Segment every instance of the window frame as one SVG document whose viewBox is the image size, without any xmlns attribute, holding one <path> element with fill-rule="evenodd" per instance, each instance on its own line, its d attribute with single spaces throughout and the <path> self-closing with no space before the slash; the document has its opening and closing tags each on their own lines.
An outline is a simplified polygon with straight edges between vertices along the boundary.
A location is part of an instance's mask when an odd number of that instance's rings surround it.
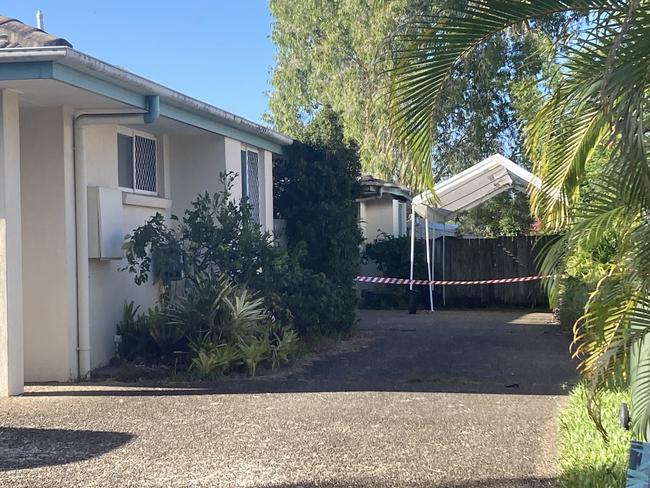
<svg viewBox="0 0 650 488">
<path fill-rule="evenodd" d="M 250 182 L 248 178 L 249 156 L 249 152 L 257 154 L 258 173 L 257 189 L 258 199 L 258 220 L 261 225 L 263 219 L 262 214 L 262 178 L 261 171 L 262 167 L 261 160 L 261 150 L 257 147 L 241 144 L 241 151 L 245 152 L 246 156 L 245 159 L 245 172 L 243 167 L 242 170 L 242 196 L 240 197 L 250 199 Z M 243 192 L 245 188 L 247 192 Z"/>
<path fill-rule="evenodd" d="M 121 191 L 126 192 L 150 196 L 159 196 L 159 176 L 158 178 L 159 152 L 158 141 L 155 135 L 141 131 L 122 127 L 118 127 L 116 137 L 116 141 L 119 134 L 132 138 L 132 161 L 131 165 L 133 182 L 133 188 L 125 187 L 119 185 L 119 158 L 118 161 L 118 187 Z M 154 191 L 145 190 L 136 188 L 136 163 L 135 140 L 136 136 L 154 141 L 155 145 L 155 168 L 156 190 Z"/>
</svg>

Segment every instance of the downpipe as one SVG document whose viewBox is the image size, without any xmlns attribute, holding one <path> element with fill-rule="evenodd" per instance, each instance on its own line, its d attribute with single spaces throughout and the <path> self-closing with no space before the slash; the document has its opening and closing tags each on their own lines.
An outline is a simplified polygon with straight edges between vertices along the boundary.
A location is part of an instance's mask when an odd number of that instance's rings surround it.
<svg viewBox="0 0 650 488">
<path fill-rule="evenodd" d="M 76 283 L 77 319 L 77 381 L 87 380 L 91 370 L 90 345 L 90 306 L 88 234 L 87 179 L 87 169 L 85 153 L 83 127 L 89 125 L 117 124 L 121 125 L 154 123 L 160 116 L 160 101 L 158 96 L 145 96 L 146 112 L 122 113 L 85 113 L 77 115 L 73 118 L 73 156 L 75 196 L 74 200 L 75 212 Z"/>
</svg>

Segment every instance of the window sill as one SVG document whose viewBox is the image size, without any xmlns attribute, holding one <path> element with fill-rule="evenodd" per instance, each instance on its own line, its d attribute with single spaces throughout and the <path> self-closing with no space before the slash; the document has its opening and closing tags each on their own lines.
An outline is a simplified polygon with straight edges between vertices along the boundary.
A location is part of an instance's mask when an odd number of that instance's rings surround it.
<svg viewBox="0 0 650 488">
<path fill-rule="evenodd" d="M 122 203 L 125 205 L 154 208 L 166 210 L 171 208 L 172 204 L 172 200 L 159 197 L 127 192 L 122 192 Z"/>
</svg>

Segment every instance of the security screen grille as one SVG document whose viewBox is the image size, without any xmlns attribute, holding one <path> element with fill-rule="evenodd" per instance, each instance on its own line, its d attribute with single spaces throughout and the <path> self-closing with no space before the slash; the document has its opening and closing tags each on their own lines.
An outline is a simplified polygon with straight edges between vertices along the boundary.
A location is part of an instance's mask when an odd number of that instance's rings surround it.
<svg viewBox="0 0 650 488">
<path fill-rule="evenodd" d="M 252 151 L 247 152 L 248 157 L 247 166 L 247 195 L 252 208 L 252 216 L 255 222 L 259 224 L 260 222 L 260 205 L 259 182 L 259 158 L 257 153 Z"/>
<path fill-rule="evenodd" d="M 398 202 L 398 235 L 401 236 L 406 234 L 406 221 L 405 216 L 406 218 L 405 204 L 402 202 Z"/>
<path fill-rule="evenodd" d="M 157 179 L 156 172 L 157 168 L 156 157 L 156 140 L 135 135 L 134 140 L 134 159 L 135 181 L 135 189 L 146 192 L 157 193 Z"/>
</svg>

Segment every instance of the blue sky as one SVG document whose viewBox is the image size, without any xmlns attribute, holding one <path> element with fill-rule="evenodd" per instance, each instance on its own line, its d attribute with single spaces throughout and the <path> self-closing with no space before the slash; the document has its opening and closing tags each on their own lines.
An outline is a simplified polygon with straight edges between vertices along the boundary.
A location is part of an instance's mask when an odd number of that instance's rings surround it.
<svg viewBox="0 0 650 488">
<path fill-rule="evenodd" d="M 234 113 L 259 122 L 267 106 L 266 92 L 270 87 L 270 72 L 273 62 L 274 50 L 270 37 L 272 18 L 265 0 L 188 0 L 177 2 L 146 0 L 12 0 L 0 2 L 0 14 L 34 25 L 36 9 L 44 11 L 45 31 L 67 39 L 76 49 Z"/>
</svg>

